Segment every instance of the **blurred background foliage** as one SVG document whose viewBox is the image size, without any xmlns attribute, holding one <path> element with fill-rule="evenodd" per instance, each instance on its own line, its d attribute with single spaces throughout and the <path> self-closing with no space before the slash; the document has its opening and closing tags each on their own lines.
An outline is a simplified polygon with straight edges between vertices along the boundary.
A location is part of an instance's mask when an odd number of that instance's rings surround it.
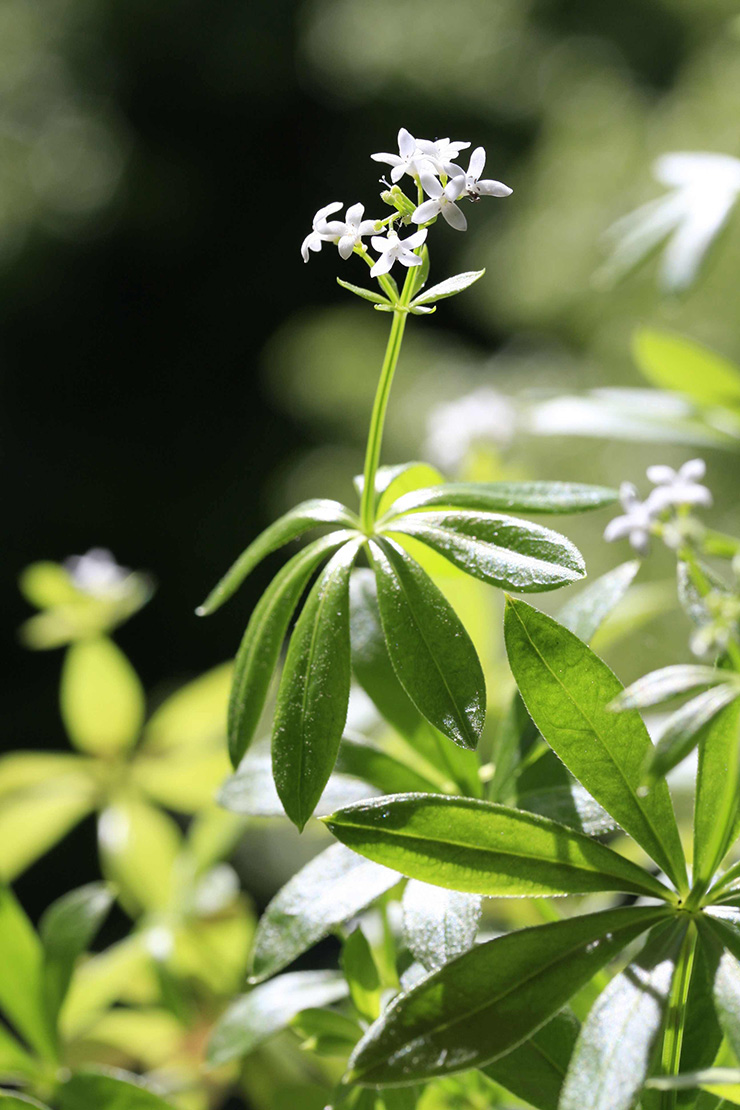
<svg viewBox="0 0 740 1110">
<path fill-rule="evenodd" d="M 58 654 L 23 651 L 13 631 L 30 613 L 15 584 L 23 566 L 105 544 L 128 566 L 148 568 L 160 585 L 150 604 L 116 636 L 140 672 L 152 724 L 169 693 L 232 655 L 248 613 L 275 566 L 260 567 L 232 606 L 199 624 L 192 610 L 239 550 L 278 511 L 308 495 L 351 497 L 388 322 L 335 286 L 335 258 L 326 251 L 304 267 L 298 251 L 315 209 L 336 198 L 380 213 L 374 151 L 392 149 L 398 127 L 484 144 L 488 172 L 514 187 L 512 199 L 475 208 L 467 236 L 435 227 L 431 280 L 485 265 L 488 273 L 466 296 L 444 302 L 434 318 L 412 320 L 391 405 L 385 462 L 425 456 L 452 474 L 573 478 L 609 484 L 641 479 L 646 464 L 705 455 L 717 506 L 711 523 L 728 529 L 737 506 L 737 457 L 732 451 L 674 431 L 660 443 L 569 433 L 522 416 L 530 403 L 601 386 L 644 386 L 630 354 L 636 326 L 669 327 L 740 359 L 735 286 L 740 268 L 740 218 L 731 218 L 695 285 L 679 298 L 660 291 L 653 260 L 615 287 L 604 284 L 605 232 L 617 219 L 664 192 L 650 174 L 653 160 L 671 150 L 698 150 L 737 155 L 740 23 L 735 0 L 458 0 L 272 0 L 183 0 L 169 5 L 117 0 L 5 0 L 0 11 L 0 356 L 3 370 L 2 447 L 6 469 L 5 648 L 5 747 L 60 750 L 67 744 L 57 704 Z M 16 890 L 34 919 L 55 895 L 98 874 L 95 821 L 90 816 L 18 880 Z M 255 829 L 238 867 L 259 908 L 317 844 L 318 832 L 303 838 Z M 615 661 L 623 679 L 686 656 L 686 628 L 663 616 L 660 585 L 641 602 L 656 617 Z M 440 424 L 439 406 L 478 390 L 488 391 L 490 421 L 461 453 Z M 596 575 L 627 555 L 601 543 L 602 517 L 563 522 Z M 500 654 L 496 596 L 475 586 L 476 641 L 492 665 Z M 468 431 L 474 404 L 446 413 L 453 434 Z M 647 569 L 657 584 L 668 575 L 672 558 L 665 552 Z M 115 913 L 101 935 L 106 943 L 121 936 Z M 358 281 L 355 261 L 342 266 L 342 277 Z M 598 427 L 587 412 L 580 432 Z"/>
</svg>

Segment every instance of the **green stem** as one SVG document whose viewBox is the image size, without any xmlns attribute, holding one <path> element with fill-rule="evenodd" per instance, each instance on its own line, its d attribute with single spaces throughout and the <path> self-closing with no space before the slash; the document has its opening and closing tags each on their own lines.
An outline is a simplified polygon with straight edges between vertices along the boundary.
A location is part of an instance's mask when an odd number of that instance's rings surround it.
<svg viewBox="0 0 740 1110">
<path fill-rule="evenodd" d="M 679 558 L 687 564 L 691 579 L 700 597 L 705 598 L 710 592 L 713 586 L 705 574 L 692 549 L 684 546 L 678 553 Z M 730 639 L 726 647 L 727 656 L 732 666 L 733 670 L 740 673 L 740 646 L 734 640 Z"/>
<path fill-rule="evenodd" d="M 697 935 L 694 923 L 690 922 L 683 941 L 671 987 L 664 1030 L 661 1057 L 661 1069 L 663 1075 L 672 1076 L 679 1073 L 686 1014 L 686 1007 L 696 947 Z M 660 1102 L 660 1110 L 675 1110 L 677 1094 L 675 1090 L 661 1091 Z"/>
<path fill-rule="evenodd" d="M 375 479 L 379 463 L 385 417 L 393 379 L 400 353 L 407 315 L 407 307 L 411 297 L 415 279 L 415 268 L 410 268 L 406 277 L 399 304 L 393 314 L 393 320 L 375 398 L 369 430 L 364 469 L 364 481 L 361 502 L 361 525 L 366 534 L 371 534 L 375 523 Z"/>
</svg>

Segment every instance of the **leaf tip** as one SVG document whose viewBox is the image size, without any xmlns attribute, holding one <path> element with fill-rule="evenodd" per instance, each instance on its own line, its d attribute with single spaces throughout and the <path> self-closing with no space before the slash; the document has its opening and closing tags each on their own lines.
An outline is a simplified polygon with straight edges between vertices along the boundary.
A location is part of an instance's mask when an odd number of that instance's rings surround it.
<svg viewBox="0 0 740 1110">
<path fill-rule="evenodd" d="M 199 617 L 203 617 L 208 615 L 209 611 L 205 604 L 198 605 L 195 611 L 195 615 Z"/>
</svg>

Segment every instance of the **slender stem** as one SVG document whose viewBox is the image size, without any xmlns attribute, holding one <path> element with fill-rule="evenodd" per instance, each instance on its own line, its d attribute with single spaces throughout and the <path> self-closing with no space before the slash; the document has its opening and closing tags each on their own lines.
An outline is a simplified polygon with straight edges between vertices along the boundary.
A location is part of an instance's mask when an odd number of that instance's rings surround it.
<svg viewBox="0 0 740 1110">
<path fill-rule="evenodd" d="M 669 1077 L 679 1073 L 686 1014 L 686 1007 L 692 972 L 697 939 L 697 933 L 694 923 L 690 922 L 683 941 L 671 987 L 664 1030 L 661 1057 L 662 1074 Z M 660 1110 L 675 1110 L 677 1093 L 675 1090 L 661 1091 Z"/>
<path fill-rule="evenodd" d="M 415 280 L 414 268 L 409 268 L 398 307 L 394 312 L 392 324 L 375 398 L 369 430 L 364 469 L 364 481 L 361 503 L 361 525 L 366 534 L 371 534 L 375 521 L 375 479 L 380 457 L 385 417 L 393 379 L 399 356 L 406 322 L 407 310 Z"/>
<path fill-rule="evenodd" d="M 691 579 L 700 597 L 704 598 L 711 592 L 712 585 L 703 570 L 691 548 L 687 546 L 679 550 L 679 558 L 687 564 Z M 733 670 L 740 673 L 740 645 L 730 638 L 725 649 Z"/>
</svg>

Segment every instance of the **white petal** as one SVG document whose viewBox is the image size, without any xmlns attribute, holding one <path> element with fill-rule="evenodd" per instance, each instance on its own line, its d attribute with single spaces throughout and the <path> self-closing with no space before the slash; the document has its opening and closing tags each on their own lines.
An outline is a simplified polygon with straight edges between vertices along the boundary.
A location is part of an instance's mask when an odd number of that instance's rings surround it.
<svg viewBox="0 0 740 1110">
<path fill-rule="evenodd" d="M 346 214 L 346 222 L 349 224 L 357 225 L 361 222 L 364 211 L 364 204 L 358 203 L 348 208 Z"/>
<path fill-rule="evenodd" d="M 379 253 L 383 253 L 390 249 L 392 243 L 388 238 L 379 236 L 373 236 L 371 239 L 371 244 L 374 250 L 378 251 Z"/>
<path fill-rule="evenodd" d="M 318 223 L 315 227 L 315 231 L 325 239 L 335 239 L 345 234 L 347 230 L 347 225 L 342 221 L 325 221 Z"/>
<path fill-rule="evenodd" d="M 437 144 L 431 140 L 423 139 L 418 139 L 416 142 L 417 149 L 432 158 L 436 157 L 437 149 Z"/>
<path fill-rule="evenodd" d="M 468 170 L 468 175 L 477 180 L 479 179 L 485 166 L 486 156 L 486 150 L 480 145 L 471 153 Z"/>
<path fill-rule="evenodd" d="M 485 179 L 477 183 L 477 190 L 482 195 L 487 195 L 497 197 L 505 197 L 510 195 L 513 191 L 510 187 L 499 181 L 491 179 Z"/>
<path fill-rule="evenodd" d="M 355 235 L 352 234 L 341 236 L 338 243 L 338 248 L 340 256 L 345 260 L 349 258 L 353 252 L 355 241 Z"/>
<path fill-rule="evenodd" d="M 343 202 L 333 202 L 316 211 L 313 222 L 314 229 L 317 223 L 323 222 L 327 216 L 339 211 L 343 206 Z"/>
<path fill-rule="evenodd" d="M 465 188 L 466 181 L 464 177 L 457 176 L 448 182 L 444 189 L 444 193 L 449 201 L 454 201 L 458 199 Z"/>
<path fill-rule="evenodd" d="M 620 484 L 619 491 L 619 499 L 623 507 L 629 512 L 640 502 L 637 488 L 630 482 L 624 481 Z"/>
<path fill-rule="evenodd" d="M 676 479 L 677 475 L 676 471 L 670 466 L 660 464 L 656 464 L 647 468 L 646 474 L 649 480 L 655 484 L 670 484 Z"/>
<path fill-rule="evenodd" d="M 371 154 L 371 159 L 380 163 L 385 163 L 392 166 L 398 166 L 403 160 L 396 154 L 384 152 Z"/>
<path fill-rule="evenodd" d="M 422 259 L 417 255 L 403 247 L 398 249 L 397 257 L 398 261 L 407 267 L 411 267 L 421 265 Z"/>
<path fill-rule="evenodd" d="M 407 129 L 401 128 L 398 133 L 398 140 L 399 152 L 402 158 L 406 160 L 410 159 L 413 155 L 417 145 L 416 140 Z"/>
<path fill-rule="evenodd" d="M 392 182 L 397 183 L 404 175 L 407 171 L 406 163 L 400 162 L 392 170 L 390 175 Z"/>
<path fill-rule="evenodd" d="M 390 252 L 385 252 L 370 270 L 370 276 L 375 277 L 380 276 L 390 271 L 394 261 L 394 255 Z"/>
<path fill-rule="evenodd" d="M 450 202 L 442 206 L 441 213 L 448 224 L 456 230 L 463 231 L 467 230 L 467 221 L 465 216 L 455 203 Z"/>
<path fill-rule="evenodd" d="M 704 478 L 706 471 L 706 463 L 701 459 L 694 459 L 688 461 L 681 466 L 679 472 L 680 477 L 688 482 L 697 482 Z"/>
<path fill-rule="evenodd" d="M 366 236 L 372 233 L 375 229 L 377 221 L 373 220 L 364 220 L 359 224 L 358 233 L 361 236 Z"/>
<path fill-rule="evenodd" d="M 418 224 L 425 223 L 432 219 L 439 214 L 440 208 L 439 200 L 429 200 L 418 206 L 412 215 L 412 221 Z"/>
<path fill-rule="evenodd" d="M 623 538 L 629 534 L 632 528 L 632 523 L 628 515 L 624 515 L 616 518 L 609 522 L 605 529 L 603 537 L 606 542 L 613 542 Z"/>
<path fill-rule="evenodd" d="M 428 229 L 422 228 L 405 239 L 402 244 L 406 248 L 416 248 L 422 245 L 426 240 L 428 233 Z"/>
<path fill-rule="evenodd" d="M 436 200 L 442 196 L 444 191 L 442 186 L 435 176 L 427 171 L 422 171 L 420 177 L 422 187 L 429 197 Z"/>
<path fill-rule="evenodd" d="M 629 536 L 629 542 L 633 549 L 640 555 L 644 557 L 648 555 L 650 543 L 650 533 L 644 529 L 638 528 L 633 528 Z"/>
<path fill-rule="evenodd" d="M 466 176 L 465 171 L 458 165 L 454 163 L 447 163 L 444 167 L 444 171 L 449 178 L 455 178 L 462 177 L 464 181 Z"/>
<path fill-rule="evenodd" d="M 678 504 L 697 505 L 711 507 L 713 503 L 712 493 L 706 487 L 696 484 L 691 484 L 681 488 L 679 497 L 677 497 Z"/>
</svg>

